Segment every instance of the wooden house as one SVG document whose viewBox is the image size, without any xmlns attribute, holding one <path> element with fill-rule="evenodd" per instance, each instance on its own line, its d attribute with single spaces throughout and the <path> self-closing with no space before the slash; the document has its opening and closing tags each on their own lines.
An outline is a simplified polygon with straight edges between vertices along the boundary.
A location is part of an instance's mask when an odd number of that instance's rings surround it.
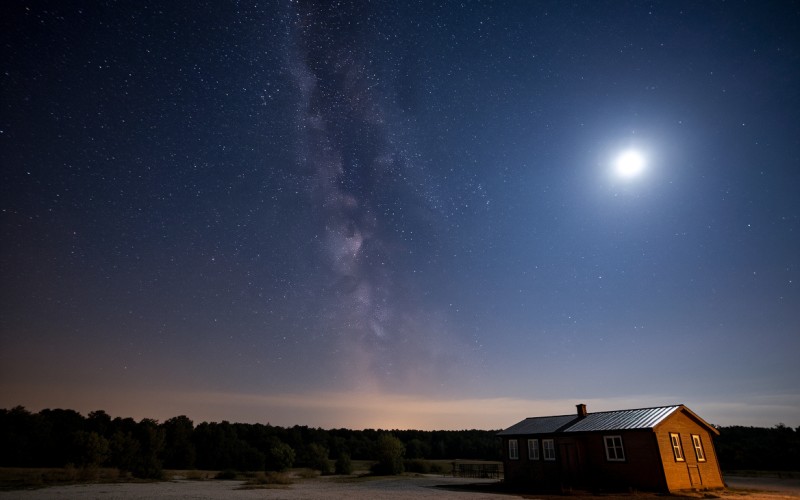
<svg viewBox="0 0 800 500">
<path fill-rule="evenodd" d="M 636 489 L 674 492 L 689 490 L 724 488 L 724 484 L 712 440 L 719 432 L 684 405 L 587 413 L 585 404 L 578 404 L 576 414 L 528 418 L 498 433 L 502 440 L 505 481 L 515 483 L 525 483 L 536 489 L 548 490 L 583 489 L 606 490 Z"/>
</svg>

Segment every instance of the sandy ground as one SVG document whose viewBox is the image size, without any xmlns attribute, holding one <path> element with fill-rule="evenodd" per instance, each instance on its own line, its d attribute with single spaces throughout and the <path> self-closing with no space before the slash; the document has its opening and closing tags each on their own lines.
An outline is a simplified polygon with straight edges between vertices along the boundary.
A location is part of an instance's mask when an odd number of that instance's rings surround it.
<svg viewBox="0 0 800 500">
<path fill-rule="evenodd" d="M 431 499 L 453 500 L 458 499 L 481 500 L 521 498 L 532 498 L 545 500 L 658 500 L 664 496 L 646 493 L 602 496 L 582 495 L 559 496 L 502 494 L 480 491 L 480 486 L 472 489 L 461 489 L 467 484 L 487 485 L 496 481 L 490 480 L 463 479 L 437 476 L 404 476 L 402 477 L 368 478 L 345 480 L 338 477 L 323 477 L 299 481 L 289 486 L 255 489 L 242 489 L 243 483 L 239 481 L 195 481 L 177 480 L 153 483 L 127 483 L 62 486 L 31 490 L 0 492 L 0 499 L 115 499 L 126 500 L 159 498 L 174 499 L 284 499 L 288 500 L 333 499 L 363 500 L 374 499 Z M 694 498 L 721 498 L 725 500 L 800 500 L 800 480 L 787 480 L 727 477 L 730 490 L 705 495 L 695 493 Z"/>
<path fill-rule="evenodd" d="M 29 499 L 117 499 L 124 500 L 161 498 L 172 499 L 280 499 L 295 500 L 318 499 L 338 499 L 345 498 L 349 500 L 422 498 L 451 499 L 469 498 L 474 500 L 509 499 L 507 495 L 444 490 L 437 485 L 463 485 L 475 483 L 481 480 L 431 476 L 371 478 L 346 481 L 335 477 L 322 477 L 306 480 L 300 480 L 288 486 L 253 489 L 242 489 L 244 483 L 240 481 L 193 481 L 181 480 L 153 483 L 127 483 L 60 486 L 33 490 L 0 492 L 0 498 Z"/>
</svg>

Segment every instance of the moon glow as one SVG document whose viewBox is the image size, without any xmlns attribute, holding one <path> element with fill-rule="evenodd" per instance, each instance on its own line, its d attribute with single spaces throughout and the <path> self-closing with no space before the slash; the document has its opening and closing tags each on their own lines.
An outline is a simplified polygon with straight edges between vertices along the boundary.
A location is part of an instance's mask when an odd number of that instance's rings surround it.
<svg viewBox="0 0 800 500">
<path fill-rule="evenodd" d="M 634 178 L 640 175 L 646 166 L 646 162 L 644 156 L 639 152 L 635 150 L 626 150 L 617 157 L 614 163 L 614 168 L 615 172 L 619 177 L 627 179 Z"/>
</svg>

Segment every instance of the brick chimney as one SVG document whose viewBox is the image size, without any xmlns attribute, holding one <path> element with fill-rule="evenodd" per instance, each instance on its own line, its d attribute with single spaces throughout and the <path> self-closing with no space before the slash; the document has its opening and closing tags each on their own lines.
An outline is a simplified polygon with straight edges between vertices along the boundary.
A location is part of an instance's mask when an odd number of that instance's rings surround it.
<svg viewBox="0 0 800 500">
<path fill-rule="evenodd" d="M 576 405 L 577 410 L 577 414 L 579 418 L 584 418 L 587 416 L 587 412 L 586 405 L 581 403 Z"/>
</svg>

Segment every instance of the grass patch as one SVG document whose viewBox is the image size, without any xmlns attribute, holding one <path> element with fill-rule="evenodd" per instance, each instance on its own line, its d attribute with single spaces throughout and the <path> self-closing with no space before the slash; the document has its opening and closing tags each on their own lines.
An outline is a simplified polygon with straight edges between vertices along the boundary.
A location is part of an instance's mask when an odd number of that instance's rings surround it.
<svg viewBox="0 0 800 500">
<path fill-rule="evenodd" d="M 109 483 L 132 480 L 129 475 L 120 473 L 117 468 L 81 467 L 68 466 L 63 468 L 0 468 L 0 490 L 36 489 L 50 486 L 93 483 Z"/>
<path fill-rule="evenodd" d="M 187 480 L 193 480 L 198 481 L 211 479 L 213 473 L 208 471 L 192 470 L 188 470 L 186 471 L 180 471 L 184 474 L 181 475 Z"/>
<path fill-rule="evenodd" d="M 310 479 L 318 477 L 320 474 L 319 472 L 312 469 L 306 468 L 301 468 L 303 469 L 298 469 L 294 471 L 294 475 L 302 479 Z"/>
<path fill-rule="evenodd" d="M 750 470 L 733 470 L 731 471 L 724 471 L 723 475 L 737 476 L 740 477 L 763 478 L 794 479 L 800 479 L 800 471 L 772 471 Z"/>
<path fill-rule="evenodd" d="M 448 460 L 435 460 L 413 459 L 404 461 L 404 467 L 406 472 L 422 474 L 452 475 L 453 462 Z"/>
<path fill-rule="evenodd" d="M 239 489 L 281 488 L 284 488 L 292 484 L 292 479 L 290 475 L 284 472 L 258 472 L 247 478 L 245 484 Z"/>
<path fill-rule="evenodd" d="M 364 474 L 369 473 L 370 470 L 375 461 L 371 460 L 351 460 L 352 470 L 353 468 L 353 474 Z"/>
</svg>

